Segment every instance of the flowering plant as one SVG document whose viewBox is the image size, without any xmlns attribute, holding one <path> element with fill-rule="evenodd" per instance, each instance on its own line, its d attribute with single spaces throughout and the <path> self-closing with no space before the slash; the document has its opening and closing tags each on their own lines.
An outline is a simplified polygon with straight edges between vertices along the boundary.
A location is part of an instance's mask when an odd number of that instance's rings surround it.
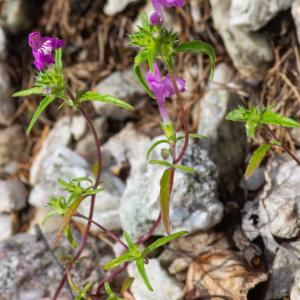
<svg viewBox="0 0 300 300">
<path fill-rule="evenodd" d="M 135 241 L 125 232 L 124 237 L 126 243 L 115 234 L 102 226 L 93 219 L 96 195 L 104 190 L 101 184 L 101 177 L 103 166 L 100 141 L 91 118 L 84 108 L 85 103 L 91 101 L 105 102 L 129 110 L 133 108 L 130 104 L 111 95 L 97 93 L 89 91 L 79 91 L 75 94 L 70 90 L 64 76 L 62 60 L 62 48 L 65 41 L 52 37 L 43 37 L 37 32 L 30 33 L 28 39 L 34 58 L 34 64 L 38 72 L 33 87 L 14 93 L 15 98 L 37 94 L 43 97 L 31 120 L 27 130 L 28 135 L 42 113 L 52 102 L 60 101 L 59 107 L 68 106 L 84 116 L 92 132 L 97 152 L 97 168 L 95 180 L 88 178 L 74 178 L 68 181 L 58 180 L 68 196 L 55 195 L 49 201 L 49 206 L 51 210 L 46 219 L 55 215 L 62 216 L 62 222 L 58 231 L 56 241 L 58 241 L 63 233 L 75 251 L 74 255 L 65 267 L 61 281 L 52 298 L 57 299 L 62 289 L 67 282 L 75 299 L 101 299 L 120 300 L 119 294 L 113 292 L 109 284 L 117 275 L 125 270 L 130 262 L 134 262 L 147 288 L 152 292 L 153 288 L 146 273 L 144 264 L 147 263 L 149 254 L 154 250 L 173 240 L 185 235 L 185 231 L 172 233 L 169 218 L 169 207 L 174 180 L 174 175 L 176 170 L 193 173 L 194 169 L 180 164 L 188 148 L 189 138 L 201 138 L 201 136 L 189 133 L 188 122 L 188 116 L 185 110 L 181 93 L 185 92 L 185 81 L 176 75 L 176 69 L 174 65 L 174 58 L 181 52 L 199 53 L 209 55 L 212 73 L 214 68 L 215 60 L 214 50 L 211 46 L 200 41 L 179 42 L 177 35 L 163 26 L 163 7 L 180 7 L 184 6 L 184 0 L 152 0 L 154 11 L 149 20 L 146 15 L 142 17 L 142 24 L 137 32 L 130 36 L 132 45 L 141 49 L 135 59 L 134 70 L 139 81 L 150 97 L 156 100 L 162 120 L 161 125 L 165 138 L 154 143 L 147 152 L 147 158 L 150 164 L 158 164 L 165 168 L 160 183 L 160 202 L 161 212 L 154 223 L 145 234 Z M 120 256 L 102 266 L 107 273 L 93 289 L 94 283 L 89 283 L 80 289 L 73 281 L 70 271 L 79 260 L 86 245 L 92 224 L 106 232 L 108 236 L 123 247 L 124 251 Z M 184 136 L 178 136 L 170 119 L 166 103 L 166 99 L 176 95 L 176 103 L 179 107 L 184 130 Z M 74 238 L 69 224 L 73 217 L 81 218 L 88 221 L 80 242 Z M 142 246 L 152 235 L 162 221 L 167 235 L 158 239 L 147 247 Z M 169 147 L 162 156 L 161 160 L 150 159 L 152 151 L 161 143 L 165 143 Z M 79 205 L 89 197 L 90 205 L 89 215 L 85 216 L 78 212 Z M 147 74 L 144 78 L 142 67 L 145 62 L 148 66 Z M 178 150 L 178 140 L 184 140 L 182 149 Z M 166 76 L 161 75 L 160 69 L 165 68 L 167 72 Z"/>
</svg>

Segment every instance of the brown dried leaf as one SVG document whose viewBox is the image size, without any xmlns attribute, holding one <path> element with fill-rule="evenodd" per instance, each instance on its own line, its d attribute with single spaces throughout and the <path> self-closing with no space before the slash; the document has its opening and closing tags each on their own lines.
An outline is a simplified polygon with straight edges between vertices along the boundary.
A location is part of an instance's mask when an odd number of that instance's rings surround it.
<svg viewBox="0 0 300 300">
<path fill-rule="evenodd" d="M 261 272 L 249 267 L 242 256 L 242 255 L 237 252 L 228 250 L 215 250 L 200 255 L 190 266 L 187 274 L 186 289 L 186 299 L 192 300 L 201 297 L 207 297 L 210 299 L 247 300 L 248 291 L 254 287 L 259 283 L 267 280 L 268 277 L 266 273 Z"/>
</svg>

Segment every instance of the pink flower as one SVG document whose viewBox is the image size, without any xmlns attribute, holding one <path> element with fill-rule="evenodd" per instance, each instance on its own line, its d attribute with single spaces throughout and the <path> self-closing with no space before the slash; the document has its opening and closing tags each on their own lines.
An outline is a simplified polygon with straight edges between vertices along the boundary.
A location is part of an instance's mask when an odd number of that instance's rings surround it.
<svg viewBox="0 0 300 300">
<path fill-rule="evenodd" d="M 160 113 L 164 122 L 168 122 L 169 120 L 168 111 L 167 111 L 165 99 L 168 97 L 170 97 L 175 94 L 175 90 L 172 83 L 171 78 L 172 77 L 168 74 L 165 78 L 161 77 L 157 64 L 155 62 L 154 67 L 154 73 L 153 75 L 151 71 L 149 71 L 146 78 L 149 84 L 151 89 L 155 96 L 156 97 L 159 108 Z M 184 80 L 180 78 L 176 78 L 176 80 L 178 87 L 181 92 L 185 92 L 185 82 Z"/>
<path fill-rule="evenodd" d="M 163 7 L 183 7 L 184 3 L 184 0 L 152 0 L 152 3 L 155 11 L 151 14 L 150 19 L 151 24 L 154 25 L 160 25 L 163 21 Z"/>
<path fill-rule="evenodd" d="M 41 37 L 41 34 L 38 32 L 33 32 L 29 34 L 28 38 L 28 42 L 31 48 L 32 48 L 32 52 L 35 59 L 34 62 L 35 67 L 40 71 L 44 69 L 47 65 L 53 64 L 54 62 L 53 50 L 56 49 L 60 48 L 64 45 L 64 41 L 57 38 L 49 37 Z"/>
</svg>

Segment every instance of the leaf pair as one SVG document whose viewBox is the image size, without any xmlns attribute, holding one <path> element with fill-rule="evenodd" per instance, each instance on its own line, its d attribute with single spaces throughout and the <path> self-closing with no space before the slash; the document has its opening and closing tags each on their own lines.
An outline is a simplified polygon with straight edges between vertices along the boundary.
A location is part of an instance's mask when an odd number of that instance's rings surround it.
<svg viewBox="0 0 300 300">
<path fill-rule="evenodd" d="M 104 270 L 109 270 L 118 266 L 126 262 L 135 262 L 137 269 L 145 284 L 147 288 L 151 291 L 153 291 L 150 281 L 145 270 L 145 260 L 148 254 L 154 250 L 166 244 L 171 241 L 176 239 L 186 234 L 186 230 L 181 232 L 178 232 L 173 234 L 166 237 L 161 238 L 147 247 L 143 250 L 140 249 L 138 245 L 134 243 L 128 233 L 124 231 L 124 238 L 128 246 L 128 250 L 126 251 L 118 257 L 105 264 L 103 267 Z"/>
<path fill-rule="evenodd" d="M 276 113 L 272 111 L 269 107 L 262 108 L 258 107 L 251 107 L 248 109 L 242 106 L 232 111 L 226 116 L 226 120 L 244 122 L 246 127 L 246 133 L 248 137 L 253 138 L 255 135 L 258 128 L 263 125 L 275 125 L 294 128 L 299 127 L 299 123 L 292 119 Z"/>
</svg>

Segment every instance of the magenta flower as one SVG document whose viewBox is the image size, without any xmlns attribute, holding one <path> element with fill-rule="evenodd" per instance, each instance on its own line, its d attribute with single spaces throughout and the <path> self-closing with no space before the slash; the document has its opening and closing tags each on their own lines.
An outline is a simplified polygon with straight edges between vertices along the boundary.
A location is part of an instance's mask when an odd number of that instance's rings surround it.
<svg viewBox="0 0 300 300">
<path fill-rule="evenodd" d="M 157 64 L 155 62 L 154 67 L 154 75 L 150 70 L 147 75 L 147 80 L 156 98 L 159 108 L 160 113 L 162 117 L 164 123 L 168 122 L 169 118 L 165 100 L 168 97 L 170 97 L 175 94 L 175 90 L 172 83 L 171 77 L 168 73 L 165 78 L 161 77 Z M 181 78 L 176 78 L 176 80 L 178 87 L 181 92 L 185 92 L 185 81 Z"/>
<path fill-rule="evenodd" d="M 154 11 L 151 15 L 150 17 L 150 21 L 152 25 L 160 25 L 163 21 L 163 7 L 183 7 L 184 3 L 184 0 L 152 0 L 153 8 L 154 6 Z"/>
<path fill-rule="evenodd" d="M 35 59 L 34 62 L 35 67 L 40 71 L 44 69 L 47 65 L 53 64 L 54 62 L 53 50 L 56 49 L 63 47 L 64 41 L 57 38 L 49 37 L 41 37 L 41 34 L 38 32 L 33 32 L 29 34 L 28 38 L 28 42 L 31 48 L 32 48 L 32 52 Z"/>
</svg>

